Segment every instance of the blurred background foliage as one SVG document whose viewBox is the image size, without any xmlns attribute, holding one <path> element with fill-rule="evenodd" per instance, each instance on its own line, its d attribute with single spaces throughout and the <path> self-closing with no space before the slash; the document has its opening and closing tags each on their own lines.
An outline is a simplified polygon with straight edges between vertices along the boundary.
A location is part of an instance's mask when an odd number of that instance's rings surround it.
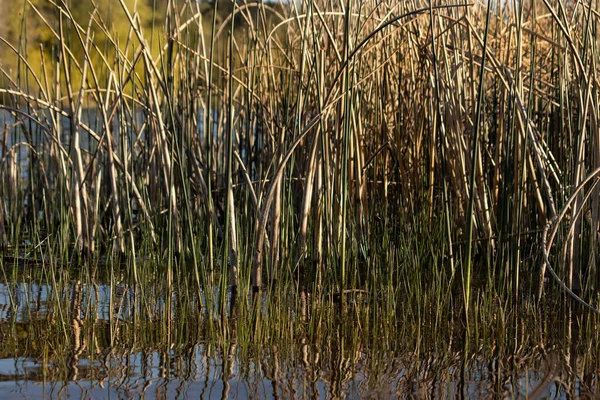
<svg viewBox="0 0 600 400">
<path fill-rule="evenodd" d="M 96 50 L 90 55 L 93 65 L 101 65 L 102 56 L 109 63 L 113 61 L 115 48 L 109 41 L 116 39 L 122 52 L 135 52 L 139 43 L 134 37 L 130 22 L 120 2 L 113 0 L 85 0 L 81 1 L 67 0 L 0 0 L 0 55 L 0 67 L 3 71 L 0 77 L 0 84 L 3 88 L 11 85 L 7 76 L 23 79 L 26 75 L 25 59 L 36 77 L 53 74 L 61 53 L 61 42 L 58 38 L 62 35 L 65 47 L 72 51 L 74 60 L 84 60 L 84 53 L 75 28 L 59 10 L 68 10 L 79 25 L 82 36 L 85 41 L 85 31 L 89 28 Z M 141 27 L 148 45 L 152 47 L 152 53 L 156 56 L 165 45 L 170 21 L 178 21 L 170 26 L 176 26 L 195 15 L 201 14 L 201 21 L 207 46 L 209 46 L 213 18 L 214 2 L 202 1 L 195 3 L 181 2 L 178 15 L 167 15 L 168 0 L 123 0 L 130 13 Z M 232 13 L 233 3 L 229 1 L 219 1 L 216 21 L 218 27 Z M 196 23 L 187 26 L 187 40 L 200 40 Z M 235 32 L 244 32 L 246 24 L 243 17 L 236 19 L 237 28 Z M 227 37 L 224 33 L 216 42 L 217 47 L 222 49 Z M 80 77 L 74 69 L 73 83 L 78 82 Z M 64 23 L 62 34 L 59 29 L 61 17 Z M 20 60 L 17 51 L 23 56 Z"/>
</svg>

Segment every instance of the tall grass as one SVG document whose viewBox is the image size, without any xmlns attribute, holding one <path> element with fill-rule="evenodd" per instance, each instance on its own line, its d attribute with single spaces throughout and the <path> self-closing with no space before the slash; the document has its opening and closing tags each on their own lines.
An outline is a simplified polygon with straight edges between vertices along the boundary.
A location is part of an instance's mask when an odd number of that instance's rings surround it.
<svg viewBox="0 0 600 400">
<path fill-rule="evenodd" d="M 349 297 L 366 293 L 371 302 L 390 301 L 386 313 L 401 313 L 396 303 L 405 295 L 421 308 L 424 297 L 438 310 L 461 307 L 467 327 L 484 288 L 491 303 L 519 302 L 537 292 L 541 253 L 541 229 L 578 185 L 600 164 L 597 11 L 592 4 L 559 1 L 435 4 L 412 2 L 353 2 L 306 1 L 287 3 L 214 2 L 211 11 L 196 2 L 169 2 L 164 23 L 142 24 L 140 15 L 123 0 L 118 11 L 129 21 L 127 36 L 116 33 L 98 8 L 83 18 L 74 16 L 66 2 L 52 3 L 52 14 L 28 2 L 24 12 L 46 26 L 53 49 L 39 48 L 40 67 L 31 64 L 26 23 L 14 42 L 3 37 L 3 51 L 15 54 L 15 69 L 2 69 L 4 85 L 0 88 L 5 124 L 0 155 L 0 246 L 16 255 L 24 242 L 30 255 L 46 250 L 59 260 L 96 259 L 102 256 L 128 259 L 134 281 L 140 281 L 144 256 L 160 259 L 169 291 L 190 271 L 199 303 L 211 310 L 215 305 L 206 288 L 256 293 L 279 285 L 294 292 L 327 293 L 344 308 Z M 576 223 L 559 237 L 566 245 L 559 272 L 574 293 L 597 285 L 598 189 L 585 199 L 580 191 L 572 204 Z M 226 316 L 226 296 L 220 296 L 218 308 Z M 224 19 L 218 18 L 221 6 L 231 11 Z"/>
</svg>

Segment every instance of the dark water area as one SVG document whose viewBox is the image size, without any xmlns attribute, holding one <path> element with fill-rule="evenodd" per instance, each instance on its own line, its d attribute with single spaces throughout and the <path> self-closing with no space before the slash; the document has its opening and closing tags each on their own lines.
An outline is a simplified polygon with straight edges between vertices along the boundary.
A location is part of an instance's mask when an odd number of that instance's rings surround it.
<svg viewBox="0 0 600 400">
<path fill-rule="evenodd" d="M 216 337 L 205 334 L 208 318 L 191 315 L 178 299 L 183 294 L 173 294 L 171 319 L 165 317 L 167 299 L 157 290 L 150 295 L 155 302 L 143 301 L 141 292 L 122 283 L 115 285 L 95 283 L 87 285 L 77 281 L 65 285 L 29 283 L 19 280 L 0 285 L 0 397 L 4 399 L 35 398 L 187 399 L 308 398 L 328 399 L 341 398 L 547 398 L 596 397 L 598 390 L 597 367 L 594 340 L 583 340 L 577 325 L 552 325 L 551 331 L 564 332 L 545 342 L 547 346 L 515 347 L 501 337 L 482 339 L 481 350 L 464 353 L 460 336 L 444 350 L 425 351 L 418 348 L 435 339 L 424 336 L 417 348 L 408 351 L 395 343 L 362 338 L 353 324 L 328 325 L 328 334 L 315 339 L 309 334 L 287 335 L 280 331 L 263 341 L 253 337 L 256 327 L 248 326 L 243 318 L 230 320 L 218 328 Z M 517 326 L 520 335 L 527 335 L 527 320 Z M 405 338 L 399 337 L 390 339 L 401 343 Z"/>
</svg>

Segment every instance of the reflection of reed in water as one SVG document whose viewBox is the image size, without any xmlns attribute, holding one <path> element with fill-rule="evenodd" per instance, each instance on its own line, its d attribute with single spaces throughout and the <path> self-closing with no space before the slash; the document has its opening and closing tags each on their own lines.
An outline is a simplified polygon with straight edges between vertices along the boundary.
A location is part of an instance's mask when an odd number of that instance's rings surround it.
<svg viewBox="0 0 600 400">
<path fill-rule="evenodd" d="M 221 376 L 222 388 L 222 392 L 221 399 L 228 399 L 231 386 L 229 382 L 233 375 L 236 352 L 237 346 L 235 342 L 232 342 L 228 347 L 227 353 L 222 359 L 222 372 Z"/>
<path fill-rule="evenodd" d="M 78 279 L 73 286 L 71 297 L 71 308 L 70 312 L 71 320 L 71 327 L 73 331 L 71 335 L 72 340 L 71 347 L 72 352 L 70 364 L 71 368 L 71 373 L 68 380 L 77 381 L 79 372 L 78 363 L 81 355 L 84 351 L 86 344 L 85 337 L 82 331 L 83 326 L 82 313 L 82 298 L 81 283 Z"/>
<path fill-rule="evenodd" d="M 103 387 L 122 393 L 170 398 L 177 394 L 231 397 L 240 390 L 247 390 L 256 397 L 303 398 L 317 397 L 338 398 L 363 396 L 436 398 L 461 394 L 460 381 L 469 396 L 537 396 L 544 391 L 586 393 L 593 397 L 597 390 L 597 365 L 593 355 L 575 344 L 580 343 L 586 324 L 581 315 L 573 314 L 571 332 L 564 326 L 562 343 L 570 343 L 571 348 L 556 361 L 537 363 L 535 349 L 520 345 L 528 340 L 527 324 L 512 331 L 518 335 L 508 352 L 501 343 L 493 355 L 499 362 L 490 364 L 492 357 L 475 359 L 468 355 L 465 373 L 460 376 L 464 351 L 443 348 L 434 356 L 428 357 L 427 345 L 439 344 L 426 337 L 419 342 L 420 350 L 411 352 L 393 347 L 394 343 L 363 335 L 362 329 L 368 329 L 369 319 L 362 319 L 360 330 L 355 320 L 367 314 L 347 306 L 345 315 L 336 316 L 337 310 L 332 300 L 320 298 L 320 305 L 315 299 L 316 295 L 300 291 L 296 302 L 274 302 L 273 307 L 280 311 L 264 310 L 258 327 L 263 330 L 255 334 L 246 327 L 250 298 L 230 304 L 226 319 L 212 314 L 188 315 L 195 309 L 182 289 L 173 290 L 172 319 L 165 320 L 164 282 L 144 288 L 144 295 L 124 284 L 114 284 L 107 290 L 61 276 L 51 291 L 36 285 L 11 285 L 11 295 L 20 304 L 15 309 L 20 318 L 33 318 L 27 323 L 0 322 L 0 347 L 2 354 L 40 360 L 40 370 L 28 372 L 29 379 L 50 382 L 58 389 L 84 381 L 87 393 L 92 397 Z M 288 332 L 271 323 L 278 318 L 288 318 L 287 307 L 294 307 Z M 211 315 L 219 330 L 213 336 L 206 328 Z M 107 294 L 113 295 L 111 312 L 99 312 L 109 301 Z M 18 332 L 21 343 L 10 345 L 11 332 Z M 326 324 L 316 325 L 316 320 L 325 320 Z M 54 318 L 60 323 L 48 324 Z M 545 351 L 554 351 L 548 344 Z M 248 340 L 257 342 L 249 347 Z M 566 372 L 563 365 L 568 360 Z"/>
<path fill-rule="evenodd" d="M 280 390 L 279 375 L 280 375 L 279 354 L 277 345 L 272 345 L 268 350 L 269 356 L 264 358 L 261 364 L 263 373 L 266 379 L 267 379 L 271 382 L 272 392 L 274 399 L 278 399 Z"/>
<path fill-rule="evenodd" d="M 320 353 L 316 347 L 312 348 L 308 344 L 306 338 L 302 338 L 303 343 L 301 349 L 303 369 L 308 373 L 309 387 L 309 398 L 319 398 L 320 396 L 318 385 L 321 376 L 320 361 Z"/>
</svg>

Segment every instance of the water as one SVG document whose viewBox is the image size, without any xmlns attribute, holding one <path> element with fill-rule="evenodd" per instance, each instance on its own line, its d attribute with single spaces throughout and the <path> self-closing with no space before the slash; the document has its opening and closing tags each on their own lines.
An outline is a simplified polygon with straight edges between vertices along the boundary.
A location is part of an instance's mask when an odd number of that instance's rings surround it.
<svg viewBox="0 0 600 400">
<path fill-rule="evenodd" d="M 44 365 L 34 359 L 26 357 L 7 358 L 0 360 L 0 388 L 4 396 L 16 398 L 32 397 L 119 398 L 211 398 L 366 398 L 427 397 L 432 398 L 455 397 L 461 393 L 460 370 L 449 368 L 443 373 L 410 377 L 403 361 L 394 359 L 384 360 L 397 368 L 383 372 L 375 381 L 366 370 L 364 363 L 369 355 L 363 354 L 340 376 L 336 376 L 336 372 L 304 365 L 298 361 L 276 367 L 266 363 L 275 362 L 273 356 L 265 358 L 260 363 L 236 359 L 231 363 L 201 343 L 189 347 L 160 352 L 151 350 L 101 354 L 94 360 L 71 358 L 65 375 L 61 375 L 62 363 Z M 470 397 L 481 397 L 493 393 L 494 371 L 489 371 L 487 363 L 478 361 L 472 364 L 469 378 L 465 389 Z M 544 374 L 536 371 L 525 371 L 507 379 L 502 386 L 502 395 L 519 397 L 528 393 L 520 388 L 534 387 L 542 382 Z M 546 392 L 551 396 L 561 397 L 567 395 L 563 389 L 555 385 Z"/>
<path fill-rule="evenodd" d="M 583 347 L 575 346 L 577 334 L 573 333 L 572 347 L 564 339 L 546 350 L 533 347 L 512 351 L 497 341 L 494 349 L 464 356 L 459 343 L 445 351 L 401 351 L 391 343 L 381 343 L 352 335 L 358 328 L 342 324 L 313 340 L 308 332 L 290 337 L 273 337 L 265 342 L 255 341 L 241 319 L 227 322 L 228 335 L 210 339 L 204 334 L 208 319 L 185 314 L 185 307 L 173 306 L 172 320 L 164 319 L 166 299 L 159 288 L 146 288 L 146 296 L 154 300 L 142 300 L 140 291 L 123 284 L 82 283 L 72 279 L 66 279 L 59 274 L 57 283 L 27 283 L 28 279 L 22 276 L 9 284 L 0 284 L 0 392 L 3 398 L 119 398 L 171 399 L 202 398 L 208 399 L 283 398 L 425 398 L 486 397 L 523 398 L 542 385 L 545 398 L 594 397 L 598 389 L 596 364 Z M 180 304 L 184 294 L 173 293 L 170 302 Z"/>
</svg>

